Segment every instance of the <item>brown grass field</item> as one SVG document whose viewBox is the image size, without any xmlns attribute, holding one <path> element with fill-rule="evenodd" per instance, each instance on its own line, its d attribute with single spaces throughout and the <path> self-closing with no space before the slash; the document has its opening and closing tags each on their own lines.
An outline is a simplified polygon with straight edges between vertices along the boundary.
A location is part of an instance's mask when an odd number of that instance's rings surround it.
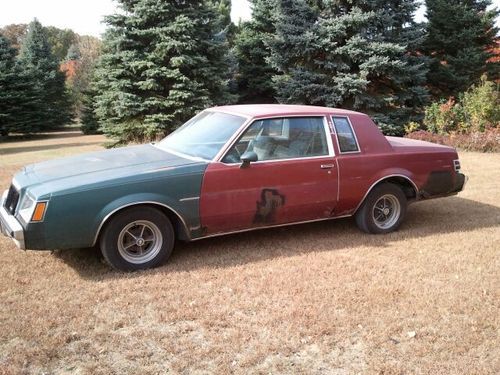
<svg viewBox="0 0 500 375">
<path fill-rule="evenodd" d="M 60 252 L 24 252 L 17 249 L 10 240 L 0 237 L 0 374 L 102 374 L 225 373 L 362 374 L 499 374 L 500 367 L 500 155 L 461 152 L 462 168 L 470 179 L 465 191 L 455 197 L 424 202 L 410 206 L 406 221 L 398 232 L 382 236 L 362 234 L 349 219 L 241 234 L 179 245 L 168 264 L 158 269 L 130 274 L 115 273 L 101 261 L 98 251 L 89 249 Z M 0 188 L 7 188 L 14 173 L 24 164 L 101 148 L 102 136 L 83 136 L 76 132 L 61 132 L 24 141 L 0 143 Z"/>
</svg>

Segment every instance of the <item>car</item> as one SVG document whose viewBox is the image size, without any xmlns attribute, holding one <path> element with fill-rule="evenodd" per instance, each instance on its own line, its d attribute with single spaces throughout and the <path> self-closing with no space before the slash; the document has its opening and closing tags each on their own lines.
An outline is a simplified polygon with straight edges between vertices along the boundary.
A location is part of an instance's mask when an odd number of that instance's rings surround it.
<svg viewBox="0 0 500 375">
<path fill-rule="evenodd" d="M 457 194 L 463 189 L 467 178 L 461 173 L 459 157 L 454 148 L 410 139 L 384 136 L 368 115 L 348 110 L 296 105 L 235 105 L 206 109 L 158 143 L 131 146 L 48 161 L 27 166 L 14 176 L 10 189 L 3 194 L 0 211 L 2 233 L 13 239 L 19 248 L 37 250 L 99 247 L 106 261 L 117 270 L 130 271 L 158 266 L 169 258 L 177 240 L 189 241 L 238 232 L 353 216 L 360 229 L 366 233 L 381 234 L 397 230 L 404 218 L 409 203 Z"/>
</svg>

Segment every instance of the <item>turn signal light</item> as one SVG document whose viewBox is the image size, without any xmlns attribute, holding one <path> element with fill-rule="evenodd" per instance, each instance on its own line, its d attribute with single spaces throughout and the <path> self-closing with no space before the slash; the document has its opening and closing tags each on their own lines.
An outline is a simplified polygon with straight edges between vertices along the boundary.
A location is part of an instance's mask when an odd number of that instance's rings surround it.
<svg viewBox="0 0 500 375">
<path fill-rule="evenodd" d="M 32 216 L 32 221 L 39 221 L 43 220 L 47 204 L 47 202 L 38 202 L 36 205 L 35 209 Z"/>
</svg>

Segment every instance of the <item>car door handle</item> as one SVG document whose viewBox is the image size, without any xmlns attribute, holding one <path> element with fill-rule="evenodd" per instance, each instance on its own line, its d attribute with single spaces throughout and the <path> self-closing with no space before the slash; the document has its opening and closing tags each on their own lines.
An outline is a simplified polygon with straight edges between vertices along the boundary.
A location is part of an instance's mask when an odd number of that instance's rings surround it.
<svg viewBox="0 0 500 375">
<path fill-rule="evenodd" d="M 334 168 L 335 165 L 333 164 L 322 164 L 321 167 L 321 169 L 330 169 Z"/>
</svg>

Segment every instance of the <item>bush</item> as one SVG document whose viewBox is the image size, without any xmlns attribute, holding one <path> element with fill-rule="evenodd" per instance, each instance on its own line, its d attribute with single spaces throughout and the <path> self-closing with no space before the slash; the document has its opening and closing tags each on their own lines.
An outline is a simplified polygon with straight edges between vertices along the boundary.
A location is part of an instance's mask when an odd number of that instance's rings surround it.
<svg viewBox="0 0 500 375">
<path fill-rule="evenodd" d="M 445 145 L 469 151 L 490 152 L 500 152 L 500 128 L 496 127 L 497 128 L 488 128 L 483 132 L 478 131 L 467 134 L 461 134 L 457 133 L 453 134 L 437 134 L 427 131 L 420 130 L 406 135 L 407 138 L 421 140 Z"/>
<path fill-rule="evenodd" d="M 446 134 L 455 131 L 460 131 L 462 127 L 461 125 L 464 121 L 464 116 L 462 108 L 460 104 L 455 102 L 455 98 L 449 98 L 447 102 L 441 103 L 433 103 L 425 109 L 425 113 L 424 124 L 429 131 L 439 134 Z"/>
<path fill-rule="evenodd" d="M 462 100 L 463 109 L 465 116 L 466 130 L 471 131 L 483 131 L 488 127 L 498 127 L 500 122 L 500 99 L 497 85 L 493 82 L 487 81 L 484 75 L 481 80 L 481 84 L 472 87 L 468 92 L 464 93 Z"/>
<path fill-rule="evenodd" d="M 499 126 L 500 122 L 500 99 L 498 91 L 498 85 L 492 81 L 487 81 L 485 76 L 483 76 L 480 84 L 471 87 L 468 91 L 461 95 L 457 103 L 454 98 L 449 98 L 447 102 L 434 103 L 425 108 L 425 113 L 424 124 L 427 130 L 433 133 L 440 134 L 447 134 L 455 132 L 462 133 L 477 132 L 481 132 L 488 128 L 495 128 Z M 414 127 L 409 124 L 406 127 L 409 131 L 414 130 Z"/>
<path fill-rule="evenodd" d="M 409 134 L 410 133 L 415 132 L 421 129 L 421 127 L 419 123 L 413 121 L 404 126 L 405 134 Z"/>
</svg>

